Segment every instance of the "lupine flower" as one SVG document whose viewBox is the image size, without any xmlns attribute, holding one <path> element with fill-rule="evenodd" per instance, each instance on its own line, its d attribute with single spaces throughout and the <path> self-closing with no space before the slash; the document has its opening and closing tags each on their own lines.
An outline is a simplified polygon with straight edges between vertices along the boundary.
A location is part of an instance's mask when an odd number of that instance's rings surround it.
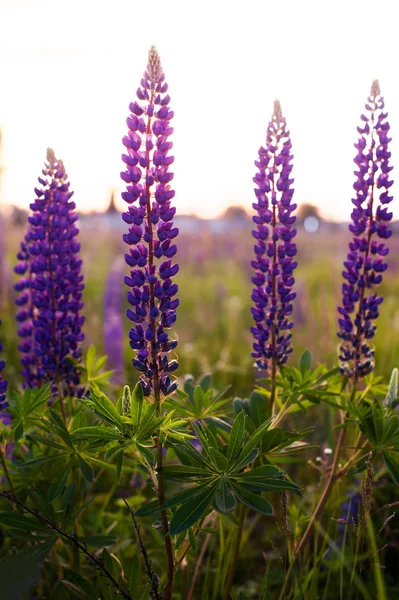
<svg viewBox="0 0 399 600">
<path fill-rule="evenodd" d="M 6 394 L 8 383 L 2 376 L 2 372 L 5 366 L 5 361 L 0 358 L 0 420 L 6 423 L 8 414 L 4 412 L 8 405 L 6 399 Z M 0 339 L 0 354 L 3 349 L 3 345 Z M 1 325 L 1 320 L 0 323 Z"/>
<path fill-rule="evenodd" d="M 112 384 L 119 385 L 123 384 L 124 368 L 123 345 L 123 323 L 122 319 L 123 307 L 123 294 L 121 282 L 123 270 L 121 264 L 117 261 L 111 268 L 107 277 L 104 298 L 104 326 L 103 330 L 104 336 L 105 351 L 108 357 L 108 365 L 114 371 L 112 375 Z"/>
<path fill-rule="evenodd" d="M 22 355 L 23 374 L 28 386 L 35 387 L 51 381 L 61 394 L 72 396 L 77 393 L 80 380 L 78 371 L 69 358 L 79 360 L 81 356 L 80 344 L 84 337 L 81 330 L 84 319 L 80 314 L 82 303 L 83 278 L 79 256 L 80 246 L 76 239 L 77 233 L 75 203 L 70 200 L 72 194 L 63 163 L 55 157 L 52 150 L 48 148 L 46 164 L 39 181 L 41 187 L 35 189 L 36 198 L 30 205 L 32 212 L 28 219 L 28 230 L 18 254 L 19 262 L 14 271 L 22 277 L 14 288 L 20 293 L 16 302 L 19 308 L 17 318 L 21 340 L 19 348 Z"/>
<path fill-rule="evenodd" d="M 167 396 L 178 387 L 170 375 L 179 366 L 176 360 L 168 360 L 168 353 L 177 347 L 177 340 L 171 340 L 167 331 L 175 322 L 179 300 L 175 298 L 178 288 L 172 279 L 180 267 L 172 262 L 177 249 L 173 241 L 179 230 L 173 226 L 173 219 L 176 209 L 171 207 L 171 201 L 175 194 L 170 185 L 173 175 L 169 170 L 174 158 L 168 154 L 173 145 L 169 138 L 173 130 L 169 123 L 174 114 L 169 108 L 168 88 L 157 51 L 153 45 L 149 52 L 149 62 L 137 92 L 138 101 L 130 103 L 130 114 L 127 119 L 128 133 L 122 140 L 127 152 L 121 156 L 127 168 L 120 176 L 128 185 L 122 196 L 129 206 L 122 219 L 130 226 L 123 239 L 130 248 L 125 257 L 127 265 L 131 268 L 130 275 L 125 277 L 125 282 L 130 289 L 127 296 L 130 307 L 126 314 L 133 324 L 130 333 L 130 345 L 137 353 L 131 362 L 139 372 L 144 394 L 149 395 L 152 391 L 159 400 L 160 392 Z"/>
<path fill-rule="evenodd" d="M 256 240 L 254 248 L 255 258 L 251 263 L 255 271 L 252 281 L 255 286 L 251 297 L 255 305 L 251 310 L 256 324 L 251 329 L 255 339 L 252 355 L 256 360 L 257 369 L 268 369 L 270 362 L 276 366 L 284 365 L 292 349 L 290 345 L 292 336 L 291 331 L 293 323 L 288 321 L 293 309 L 292 304 L 295 294 L 292 290 L 294 283 L 293 271 L 298 264 L 293 260 L 296 253 L 296 245 L 292 242 L 297 230 L 293 228 L 296 218 L 293 214 L 296 207 L 292 202 L 293 193 L 292 184 L 294 180 L 290 178 L 292 169 L 292 160 L 290 135 L 286 127 L 286 121 L 282 114 L 280 103 L 276 100 L 272 117 L 267 129 L 266 148 L 260 147 L 259 158 L 255 163 L 258 169 L 253 181 L 256 183 L 255 194 L 258 201 L 252 205 L 257 212 L 252 221 L 257 225 L 252 233 Z"/>
<path fill-rule="evenodd" d="M 392 218 L 387 206 L 393 199 L 389 190 L 393 183 L 389 175 L 392 168 L 389 164 L 391 154 L 387 148 L 391 139 L 388 134 L 390 128 L 384 108 L 384 100 L 380 93 L 378 81 L 373 81 L 365 113 L 361 117 L 363 124 L 358 129 L 360 136 L 355 146 L 357 153 L 354 161 L 356 165 L 355 197 L 351 200 L 354 206 L 351 217 L 352 221 L 349 228 L 354 237 L 350 244 L 343 274 L 345 281 L 342 286 L 343 304 L 338 310 L 340 314 L 338 335 L 342 340 L 339 357 L 342 373 L 349 377 L 360 378 L 371 372 L 374 367 L 374 351 L 370 344 L 376 330 L 374 323 L 379 313 L 379 306 L 384 299 L 372 290 L 381 283 L 387 265 L 385 258 L 389 251 L 384 241 L 393 234 L 388 225 Z"/>
</svg>

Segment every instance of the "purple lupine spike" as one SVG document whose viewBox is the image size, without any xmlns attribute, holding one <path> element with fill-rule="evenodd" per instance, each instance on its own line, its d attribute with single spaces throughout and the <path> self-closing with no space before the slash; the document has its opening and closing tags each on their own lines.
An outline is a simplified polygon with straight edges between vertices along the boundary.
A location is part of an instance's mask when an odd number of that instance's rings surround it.
<svg viewBox="0 0 399 600">
<path fill-rule="evenodd" d="M 35 189 L 36 198 L 30 205 L 32 212 L 28 219 L 28 229 L 17 256 L 19 261 L 14 271 L 22 277 L 14 288 L 20 293 L 16 301 L 18 307 L 17 318 L 21 340 L 19 348 L 22 355 L 23 374 L 28 387 L 38 387 L 47 382 L 52 382 L 59 392 L 68 397 L 79 392 L 80 374 L 69 358 L 81 360 L 81 343 L 84 337 L 81 329 L 84 319 L 80 314 L 82 307 L 82 291 L 84 286 L 79 255 L 80 246 L 76 238 L 79 230 L 76 225 L 75 203 L 70 200 L 72 194 L 63 163 L 56 158 L 52 150 L 48 148 L 46 164 L 39 181 L 41 187 Z"/>
<path fill-rule="evenodd" d="M 168 88 L 156 48 L 152 46 L 149 52 L 149 62 L 137 92 L 138 100 L 130 104 L 130 114 L 127 119 L 128 133 L 122 140 L 127 152 L 121 156 L 127 168 L 120 176 L 128 185 L 122 196 L 129 206 L 127 212 L 123 213 L 123 219 L 130 226 L 123 238 L 130 248 L 125 257 L 127 265 L 131 268 L 130 275 L 125 277 L 125 282 L 130 289 L 127 296 L 130 307 L 126 314 L 133 324 L 130 333 L 130 346 L 138 352 L 132 362 L 140 374 L 140 379 L 145 395 L 153 392 L 158 399 L 161 391 L 164 395 L 172 393 L 178 385 L 171 378 L 171 374 L 179 366 L 176 360 L 169 361 L 167 354 L 177 346 L 177 340 L 171 340 L 167 331 L 176 321 L 176 311 L 179 301 L 176 297 L 178 286 L 172 281 L 179 268 L 173 261 L 177 248 L 173 241 L 179 230 L 173 226 L 173 219 L 176 209 L 171 207 L 171 201 L 175 194 L 170 185 L 173 175 L 168 169 L 175 159 L 168 154 L 173 145 L 169 138 L 173 130 L 170 124 L 173 113 L 169 107 Z"/>
<path fill-rule="evenodd" d="M 104 336 L 105 351 L 108 357 L 108 363 L 113 372 L 111 380 L 114 385 L 122 385 L 124 378 L 124 370 L 123 341 L 124 336 L 122 315 L 123 311 L 123 293 L 121 284 L 123 275 L 123 265 L 118 260 L 111 268 L 107 277 L 104 298 L 104 326 L 103 330 Z"/>
<path fill-rule="evenodd" d="M 373 322 L 377 319 L 382 298 L 372 290 L 382 282 L 382 273 L 388 268 L 385 258 L 389 251 L 384 241 L 390 237 L 392 232 L 387 225 L 393 217 L 387 206 L 393 198 L 390 194 L 390 188 L 393 183 L 389 175 L 392 168 L 389 164 L 391 154 L 387 148 L 391 139 L 388 134 L 390 128 L 384 108 L 384 100 L 381 95 L 378 80 L 373 82 L 365 113 L 361 116 L 362 126 L 357 128 L 360 136 L 355 146 L 357 154 L 354 160 L 356 165 L 355 198 L 351 199 L 354 206 L 351 217 L 352 221 L 349 228 L 354 237 L 350 244 L 343 276 L 346 281 L 342 284 L 343 305 L 338 308 L 340 314 L 338 335 L 341 339 L 339 358 L 342 374 L 357 379 L 370 373 L 374 367 L 374 351 L 369 342 L 375 335 L 376 327 Z"/>
<path fill-rule="evenodd" d="M 285 119 L 282 114 L 280 103 L 276 100 L 272 117 L 267 129 L 266 148 L 260 147 L 259 158 L 255 163 L 258 169 L 254 181 L 257 186 L 254 191 L 258 201 L 252 205 L 256 212 L 252 219 L 256 226 L 252 233 L 256 240 L 254 248 L 255 258 L 251 263 L 255 271 L 252 281 L 255 286 L 251 296 L 255 306 L 251 309 L 256 325 L 250 328 L 255 338 L 252 355 L 256 360 L 256 368 L 267 370 L 271 364 L 272 372 L 277 367 L 285 364 L 289 355 L 293 351 L 290 347 L 293 323 L 288 321 L 293 309 L 292 302 L 296 295 L 292 290 L 294 283 L 293 272 L 297 264 L 294 260 L 296 253 L 296 244 L 292 241 L 296 234 L 296 230 L 293 226 L 297 218 L 292 214 L 297 207 L 292 202 L 293 193 L 291 176 L 292 166 L 291 142 Z"/>
<path fill-rule="evenodd" d="M 4 409 L 6 409 L 8 405 L 6 399 L 6 394 L 8 383 L 2 376 L 2 372 L 5 366 L 5 361 L 0 358 L 0 420 L 5 421 L 3 417 L 7 413 L 3 413 Z M 0 339 L 0 354 L 3 349 L 3 345 Z M 0 323 L 1 326 L 1 320 Z"/>
</svg>

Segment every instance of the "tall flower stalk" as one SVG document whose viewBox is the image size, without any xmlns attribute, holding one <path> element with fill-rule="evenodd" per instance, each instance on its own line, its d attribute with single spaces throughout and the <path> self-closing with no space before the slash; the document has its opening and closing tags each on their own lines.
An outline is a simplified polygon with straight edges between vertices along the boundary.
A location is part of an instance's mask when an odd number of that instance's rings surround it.
<svg viewBox="0 0 399 600">
<path fill-rule="evenodd" d="M 20 293 L 16 302 L 18 307 L 17 318 L 21 340 L 19 347 L 22 356 L 23 374 L 29 387 L 39 387 L 45 383 L 52 382 L 55 392 L 59 393 L 62 407 L 62 398 L 80 393 L 80 379 L 78 370 L 70 359 L 81 360 L 81 343 L 84 338 L 82 331 L 84 318 L 80 313 L 83 306 L 82 293 L 84 286 L 79 255 L 80 246 L 76 238 L 79 231 L 76 225 L 77 216 L 63 163 L 56 158 L 52 150 L 48 148 L 45 166 L 39 179 L 40 187 L 35 188 L 36 199 L 29 205 L 32 212 L 28 219 L 28 229 L 18 255 L 19 262 L 14 271 L 22 277 L 14 288 Z"/>
<path fill-rule="evenodd" d="M 180 301 L 175 297 L 179 287 L 173 281 L 179 266 L 172 261 L 177 249 L 173 241 L 179 230 L 173 226 L 173 219 L 176 209 L 171 207 L 171 201 L 175 194 L 170 185 L 173 175 L 168 169 L 175 159 L 168 154 L 173 145 L 169 138 L 173 131 L 170 124 L 173 114 L 169 107 L 168 88 L 157 50 L 153 45 L 150 49 L 147 68 L 137 90 L 137 100 L 129 105 L 131 115 L 127 118 L 128 134 L 122 139 L 127 152 L 121 156 L 127 168 L 120 175 L 128 185 L 122 196 L 129 208 L 123 215 L 124 221 L 130 226 L 123 238 L 130 248 L 124 259 L 131 270 L 125 281 L 129 289 L 127 296 L 130 307 L 127 311 L 127 316 L 133 324 L 129 334 L 131 348 L 137 352 L 132 361 L 139 373 L 144 395 L 152 396 L 160 415 L 162 397 L 172 393 L 178 386 L 171 376 L 178 366 L 176 359 L 169 360 L 168 354 L 177 347 L 177 341 L 170 339 L 168 331 L 176 321 L 176 309 Z M 172 598 L 174 561 L 166 511 L 161 512 L 168 567 L 168 574 L 164 599 Z M 161 506 L 165 501 L 163 477 L 158 475 L 158 498 Z M 158 438 L 158 467 L 162 467 L 162 444 Z"/>
<path fill-rule="evenodd" d="M 352 221 L 349 228 L 354 237 L 350 244 L 343 274 L 345 281 L 342 287 L 343 299 L 342 306 L 338 309 L 340 314 L 338 335 L 341 339 L 340 356 L 341 372 L 355 381 L 371 372 L 374 367 L 374 351 L 369 341 L 374 337 L 376 329 L 374 322 L 377 318 L 383 298 L 373 291 L 381 282 L 387 266 L 385 258 L 389 251 L 385 243 L 392 233 L 388 225 L 392 218 L 392 212 L 388 212 L 388 205 L 393 199 L 389 192 L 393 182 L 390 178 L 390 172 L 393 167 L 388 163 L 391 156 L 388 147 L 391 140 L 388 135 L 390 129 L 378 81 L 374 80 L 364 112 L 361 116 L 362 124 L 358 129 L 360 136 L 355 146 L 357 154 L 354 160 L 357 168 L 355 175 Z"/>
<path fill-rule="evenodd" d="M 296 218 L 293 214 L 297 206 L 292 203 L 293 192 L 291 141 L 281 109 L 280 103 L 275 100 L 273 116 L 267 128 L 266 147 L 260 147 L 258 160 L 254 162 L 258 170 L 254 178 L 257 202 L 252 205 L 256 212 L 252 219 L 256 226 L 252 233 L 256 241 L 254 248 L 255 258 L 251 264 L 255 271 L 252 281 L 255 286 L 252 293 L 254 305 L 251 309 L 255 323 L 251 330 L 255 339 L 252 355 L 255 359 L 257 368 L 268 371 L 271 377 L 271 401 L 273 405 L 275 394 L 275 383 L 277 368 L 285 364 L 292 350 L 291 343 L 293 322 L 288 321 L 293 309 L 292 304 L 296 294 L 292 290 L 294 283 L 293 272 L 297 264 L 294 260 L 296 253 L 296 244 L 292 241 L 296 234 L 296 230 L 293 226 Z"/>
<path fill-rule="evenodd" d="M 358 129 L 360 136 L 355 146 L 357 153 L 354 160 L 356 165 L 354 189 L 356 193 L 353 199 L 352 222 L 348 228 L 355 236 L 350 244 L 343 274 L 345 281 L 342 286 L 343 298 L 343 306 L 339 307 L 339 336 L 342 340 L 339 357 L 342 375 L 351 378 L 350 403 L 355 400 L 357 388 L 360 378 L 371 372 L 374 367 L 374 351 L 368 342 L 374 336 L 376 328 L 373 322 L 378 318 L 378 308 L 383 299 L 375 294 L 372 290 L 382 282 L 382 274 L 388 267 L 384 259 L 389 252 L 384 242 L 392 233 L 388 226 L 393 216 L 386 207 L 392 200 L 389 190 L 393 183 L 389 175 L 392 168 L 389 164 L 391 154 L 388 149 L 388 145 L 391 140 L 388 136 L 389 126 L 378 81 L 374 80 L 365 110 L 361 117 L 362 124 Z M 293 566 L 310 539 L 314 526 L 322 513 L 337 479 L 346 473 L 345 469 L 339 470 L 340 457 L 346 434 L 346 428 L 341 428 L 338 434 L 333 463 L 325 486 L 307 527 L 298 545 L 279 598 L 284 599 Z M 345 423 L 346 415 L 340 410 L 341 426 Z M 355 450 L 349 462 L 356 456 L 359 439 L 355 444 Z"/>
</svg>

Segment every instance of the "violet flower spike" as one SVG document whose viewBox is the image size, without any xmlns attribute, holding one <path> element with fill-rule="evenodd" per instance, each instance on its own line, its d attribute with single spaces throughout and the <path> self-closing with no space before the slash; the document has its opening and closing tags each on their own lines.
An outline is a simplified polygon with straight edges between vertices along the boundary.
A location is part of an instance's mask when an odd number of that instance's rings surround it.
<svg viewBox="0 0 399 600">
<path fill-rule="evenodd" d="M 145 396 L 153 392 L 158 401 L 161 394 L 170 395 L 178 385 L 170 376 L 178 367 L 177 360 L 168 360 L 168 353 L 176 348 L 178 342 L 169 338 L 168 330 L 174 325 L 179 301 L 176 297 L 178 286 L 172 280 L 180 268 L 173 261 L 177 248 L 173 241 L 178 234 L 178 229 L 172 225 L 176 209 L 171 206 L 171 201 L 175 194 L 170 185 L 173 175 L 168 169 L 175 159 L 168 154 L 174 144 L 168 140 L 173 131 L 170 124 L 173 114 L 169 107 L 170 98 L 167 92 L 168 88 L 157 51 L 153 45 L 149 52 L 149 62 L 137 92 L 137 100 L 130 104 L 130 114 L 127 119 L 128 133 L 122 140 L 127 152 L 121 156 L 127 168 L 120 176 L 128 185 L 122 197 L 129 206 L 122 219 L 130 226 L 123 238 L 129 247 L 129 253 L 125 254 L 126 263 L 131 268 L 130 275 L 125 277 L 125 282 L 130 289 L 127 296 L 130 307 L 126 314 L 133 324 L 129 334 L 130 344 L 137 356 L 131 361 L 140 374 L 140 380 Z"/>
<path fill-rule="evenodd" d="M 389 190 L 393 183 L 389 174 L 393 167 L 388 164 L 391 154 L 388 149 L 390 140 L 388 133 L 390 128 L 384 108 L 384 100 L 381 95 L 378 80 L 373 82 L 365 113 L 361 117 L 363 124 L 358 129 L 360 136 L 355 146 L 357 154 L 354 160 L 357 167 L 354 188 L 356 193 L 353 199 L 352 224 L 348 227 L 354 237 L 349 246 L 349 250 L 342 274 L 346 281 L 342 284 L 343 301 L 338 310 L 340 314 L 338 335 L 341 339 L 339 358 L 342 375 L 357 379 L 371 372 L 374 367 L 374 351 L 369 342 L 375 335 L 376 328 L 375 324 L 383 298 L 373 291 L 381 282 L 387 266 L 385 258 L 389 251 L 384 241 L 393 234 L 388 225 L 392 218 L 392 212 L 388 212 L 388 205 L 393 199 Z"/>
<path fill-rule="evenodd" d="M 294 260 L 297 250 L 293 239 L 297 233 L 293 226 L 297 218 L 293 214 L 297 205 L 292 203 L 293 194 L 291 174 L 292 166 L 291 142 L 285 119 L 282 114 L 280 103 L 276 100 L 272 117 L 267 129 L 266 148 L 260 147 L 259 158 L 255 163 L 258 169 L 254 181 L 257 186 L 254 191 L 257 199 L 253 206 L 256 212 L 252 219 L 256 226 L 252 233 L 257 242 L 254 247 L 255 257 L 251 264 L 255 271 L 252 281 L 255 286 L 251 295 L 255 306 L 251 310 L 255 323 L 251 330 L 255 338 L 252 355 L 258 369 L 271 370 L 272 381 L 274 380 L 277 367 L 285 364 L 292 350 L 291 343 L 293 323 L 288 321 L 293 309 L 292 302 L 296 295 L 292 290 L 294 283 L 293 272 L 297 264 Z"/>
<path fill-rule="evenodd" d="M 82 293 L 84 286 L 79 255 L 80 246 L 76 238 L 79 231 L 76 225 L 75 203 L 71 199 L 72 194 L 63 163 L 56 158 L 52 150 L 48 148 L 46 164 L 39 181 L 41 187 L 35 189 L 36 198 L 30 206 L 32 212 L 28 219 L 28 229 L 18 255 L 19 262 L 14 271 L 22 277 L 14 287 L 19 293 L 16 303 L 18 307 L 17 320 L 19 326 L 18 333 L 21 339 L 19 349 L 22 355 L 23 374 L 29 387 L 38 387 L 52 381 L 54 390 L 65 396 L 80 395 L 80 375 L 74 364 L 69 359 L 81 360 L 81 343 L 84 338 L 82 331 L 84 318 L 80 313 L 83 306 Z"/>
</svg>

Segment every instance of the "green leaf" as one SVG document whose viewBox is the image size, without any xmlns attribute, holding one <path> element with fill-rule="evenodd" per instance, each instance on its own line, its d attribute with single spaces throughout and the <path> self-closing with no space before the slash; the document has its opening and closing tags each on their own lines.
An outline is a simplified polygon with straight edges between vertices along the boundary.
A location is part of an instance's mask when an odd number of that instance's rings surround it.
<svg viewBox="0 0 399 600">
<path fill-rule="evenodd" d="M 397 485 L 399 485 L 399 464 L 387 453 L 382 451 L 382 455 L 389 474 L 393 482 Z"/>
<path fill-rule="evenodd" d="M 179 508 L 173 516 L 170 523 L 170 535 L 178 535 L 193 525 L 202 517 L 209 505 L 217 489 L 217 484 L 214 484 L 198 495 L 185 503 Z"/>
<path fill-rule="evenodd" d="M 312 357 L 312 356 L 309 350 L 305 350 L 300 359 L 300 371 L 301 371 L 303 377 L 305 373 L 311 369 Z"/>
<path fill-rule="evenodd" d="M 271 405 L 268 397 L 264 391 L 257 391 L 252 392 L 249 398 L 249 414 L 256 427 L 258 427 L 268 419 L 270 418 Z"/>
<path fill-rule="evenodd" d="M 201 478 L 205 477 L 209 477 L 213 474 L 206 470 L 207 469 L 192 466 L 180 465 L 169 465 L 171 466 L 159 467 L 156 472 L 162 473 L 165 479 L 171 479 L 176 480 L 189 478 L 196 477 Z"/>
<path fill-rule="evenodd" d="M 259 467 L 254 468 L 244 473 L 240 474 L 240 478 L 244 478 L 248 479 L 253 478 L 268 478 L 281 477 L 284 473 L 274 465 L 264 465 Z"/>
<path fill-rule="evenodd" d="M 399 373 L 397 368 L 394 368 L 391 375 L 389 384 L 387 394 L 382 404 L 390 409 L 394 409 L 399 403 L 398 386 L 398 381 Z"/>
<path fill-rule="evenodd" d="M 95 365 L 96 353 L 96 349 L 94 345 L 92 343 L 89 348 L 87 352 L 86 359 L 86 367 L 88 374 L 89 379 L 93 371 Z"/>
<path fill-rule="evenodd" d="M 131 397 L 131 415 L 133 423 L 133 427 L 137 430 L 139 428 L 141 419 L 144 400 L 144 397 L 142 385 L 138 382 L 134 388 Z"/>
<path fill-rule="evenodd" d="M 123 465 L 124 457 L 124 450 L 123 448 L 121 452 L 117 454 L 116 459 L 116 464 L 117 482 L 119 483 Z"/>
<path fill-rule="evenodd" d="M 248 506 L 252 509 L 263 514 L 268 515 L 273 514 L 273 509 L 270 503 L 264 498 L 259 495 L 247 491 L 240 486 L 234 485 L 233 492 L 240 501 Z"/>
<path fill-rule="evenodd" d="M 250 437 L 246 443 L 231 468 L 236 470 L 240 468 L 244 464 L 246 460 L 256 448 L 260 440 L 270 425 L 270 419 L 261 424 Z"/>
<path fill-rule="evenodd" d="M 116 407 L 108 397 L 104 394 L 96 394 L 92 393 L 90 397 L 94 405 L 94 409 L 96 413 L 105 420 L 111 424 L 117 426 L 120 430 L 124 429 L 123 421 Z"/>
<path fill-rule="evenodd" d="M 86 480 L 86 481 L 90 483 L 93 481 L 94 475 L 94 471 L 91 465 L 86 462 L 86 461 L 81 454 L 78 454 L 78 458 L 79 466 L 83 476 Z"/>
<path fill-rule="evenodd" d="M 199 380 L 199 384 L 204 392 L 207 392 L 210 388 L 212 380 L 212 376 L 209 372 L 208 374 L 206 374 Z"/>
<path fill-rule="evenodd" d="M 71 461 L 66 466 L 66 467 L 59 470 L 57 474 L 49 488 L 48 493 L 48 499 L 50 502 L 54 501 L 63 490 L 66 484 L 70 469 L 71 469 Z"/>
<path fill-rule="evenodd" d="M 220 451 L 213 449 L 215 448 L 210 448 L 210 455 L 212 456 L 213 462 L 218 470 L 218 471 L 225 472 L 227 469 L 228 462 L 226 457 Z"/>
<path fill-rule="evenodd" d="M 16 426 L 14 430 L 14 440 L 16 444 L 22 437 L 24 433 L 24 424 L 22 420 L 16 425 Z"/>
<path fill-rule="evenodd" d="M 50 530 L 44 525 L 39 521 L 31 517 L 15 513 L 7 512 L 0 512 L 0 523 L 5 526 L 14 529 L 22 531 L 36 531 L 49 532 Z"/>
<path fill-rule="evenodd" d="M 241 411 L 235 419 L 231 431 L 228 442 L 226 455 L 229 465 L 233 462 L 239 453 L 241 447 L 244 439 L 245 427 L 245 417 L 244 412 Z"/>
<path fill-rule="evenodd" d="M 83 411 L 79 411 L 74 417 L 71 425 L 70 432 L 72 433 L 77 430 L 83 428 L 87 426 L 87 420 L 85 415 Z"/>
<path fill-rule="evenodd" d="M 4 600 L 19 600 L 32 589 L 32 588 L 39 580 L 43 564 L 46 556 L 52 548 L 54 541 L 27 548 L 10 556 L 4 557 L 0 560 L 0 569 L 1 595 Z"/>
<path fill-rule="evenodd" d="M 77 441 L 97 439 L 100 440 L 115 440 L 126 441 L 126 438 L 122 436 L 118 433 L 108 428 L 97 426 L 89 426 L 87 427 L 83 427 L 74 431 L 72 435 L 73 439 Z"/>
<path fill-rule="evenodd" d="M 213 505 L 217 511 L 223 514 L 227 514 L 232 512 L 236 505 L 236 500 L 229 487 L 226 481 L 224 479 L 216 493 L 213 501 Z"/>
<path fill-rule="evenodd" d="M 50 462 L 51 463 L 65 457 L 69 455 L 69 453 L 63 452 L 65 453 L 48 456 L 39 457 L 34 459 L 29 460 L 22 464 L 18 465 L 18 468 L 23 469 L 31 468 L 45 464 Z"/>
</svg>

